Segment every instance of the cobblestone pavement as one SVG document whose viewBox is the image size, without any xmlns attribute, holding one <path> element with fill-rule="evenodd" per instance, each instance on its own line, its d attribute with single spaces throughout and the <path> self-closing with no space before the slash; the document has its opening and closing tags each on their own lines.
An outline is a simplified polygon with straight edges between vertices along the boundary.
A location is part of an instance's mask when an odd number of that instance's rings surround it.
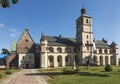
<svg viewBox="0 0 120 84">
<path fill-rule="evenodd" d="M 3 83 L 0 83 L 1 84 L 47 84 L 47 83 L 39 74 L 37 70 L 38 69 L 24 69 L 18 73 L 11 75 L 9 78 L 5 79 L 3 79 L 5 80 L 1 82 Z"/>
</svg>

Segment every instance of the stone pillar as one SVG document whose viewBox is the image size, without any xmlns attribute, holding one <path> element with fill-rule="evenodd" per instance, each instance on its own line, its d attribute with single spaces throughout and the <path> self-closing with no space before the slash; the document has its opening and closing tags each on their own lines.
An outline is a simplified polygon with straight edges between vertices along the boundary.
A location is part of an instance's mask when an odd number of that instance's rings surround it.
<svg viewBox="0 0 120 84">
<path fill-rule="evenodd" d="M 119 65 L 118 61 L 119 63 L 118 59 L 119 61 L 117 54 L 115 57 L 115 61 L 116 63 L 114 64 Z"/>
<path fill-rule="evenodd" d="M 58 67 L 57 56 L 54 56 L 54 67 Z"/>
<path fill-rule="evenodd" d="M 108 64 L 111 65 L 110 56 L 108 56 Z"/>
<path fill-rule="evenodd" d="M 48 57 L 46 52 L 45 59 L 45 68 L 49 67 L 48 66 Z"/>
<path fill-rule="evenodd" d="M 105 65 L 105 56 L 103 56 L 103 65 Z"/>
<path fill-rule="evenodd" d="M 97 65 L 100 65 L 100 59 L 98 55 L 97 58 Z"/>
<path fill-rule="evenodd" d="M 65 67 L 65 56 L 62 56 L 62 66 Z"/>
</svg>

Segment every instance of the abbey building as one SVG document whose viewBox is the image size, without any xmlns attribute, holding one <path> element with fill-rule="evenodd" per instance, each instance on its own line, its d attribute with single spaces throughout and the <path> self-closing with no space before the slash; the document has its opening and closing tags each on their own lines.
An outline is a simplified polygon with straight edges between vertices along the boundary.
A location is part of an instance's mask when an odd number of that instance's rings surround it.
<svg viewBox="0 0 120 84">
<path fill-rule="evenodd" d="M 32 38 L 28 30 L 29 29 L 25 29 L 23 33 L 17 43 L 12 43 L 12 51 L 11 55 L 7 57 L 7 61 L 6 63 L 7 67 L 15 67 L 32 68 L 39 67 L 43 68 L 56 67 L 60 67 L 71 66 L 75 63 L 79 64 L 80 65 L 87 65 L 85 64 L 94 65 L 108 65 L 106 64 L 114 65 L 118 65 L 118 46 L 114 41 L 110 44 L 109 45 L 105 39 L 99 40 L 94 39 L 92 28 L 92 17 L 87 15 L 86 13 L 86 9 L 84 8 L 82 8 L 80 17 L 76 20 L 76 37 L 74 38 L 67 38 L 60 35 L 58 36 L 52 36 L 42 35 L 39 43 L 35 43 Z"/>
</svg>

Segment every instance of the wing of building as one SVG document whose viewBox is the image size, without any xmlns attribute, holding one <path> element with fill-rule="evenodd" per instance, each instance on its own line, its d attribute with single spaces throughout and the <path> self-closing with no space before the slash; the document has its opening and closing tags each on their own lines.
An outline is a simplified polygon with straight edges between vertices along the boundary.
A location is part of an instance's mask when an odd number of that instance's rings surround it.
<svg viewBox="0 0 120 84">
<path fill-rule="evenodd" d="M 82 7 L 81 11 L 81 15 L 77 18 L 76 23 L 76 37 L 72 38 L 68 37 L 67 38 L 62 36 L 62 35 L 57 36 L 53 36 L 41 35 L 41 39 L 39 43 L 35 43 L 32 38 L 28 30 L 29 29 L 25 29 L 23 33 L 17 43 L 12 43 L 12 51 L 11 56 L 8 56 L 7 65 L 7 67 L 13 67 L 32 68 L 39 67 L 43 68 L 56 67 L 62 67 L 75 65 L 73 64 L 76 63 L 80 65 L 108 65 L 106 64 L 114 65 L 118 65 L 118 45 L 114 42 L 113 42 L 110 44 L 107 43 L 107 40 L 103 39 L 102 40 L 98 40 L 94 39 L 92 28 L 92 17 L 87 15 L 86 13 L 86 9 Z"/>
</svg>

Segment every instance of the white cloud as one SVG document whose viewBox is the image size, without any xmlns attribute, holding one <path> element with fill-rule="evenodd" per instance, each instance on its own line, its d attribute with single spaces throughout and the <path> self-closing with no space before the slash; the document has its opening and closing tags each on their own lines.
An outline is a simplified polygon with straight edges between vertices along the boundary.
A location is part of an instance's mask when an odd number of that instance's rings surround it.
<svg viewBox="0 0 120 84">
<path fill-rule="evenodd" d="M 16 34 L 10 34 L 11 37 L 16 37 L 18 35 Z"/>
<path fill-rule="evenodd" d="M 13 28 L 9 30 L 11 33 L 10 35 L 11 37 L 15 37 L 19 35 L 21 33 L 19 32 L 14 28 Z"/>
<path fill-rule="evenodd" d="M 0 24 L 0 28 L 3 28 L 5 25 L 4 24 Z"/>
<path fill-rule="evenodd" d="M 10 29 L 11 32 L 16 32 L 16 29 L 12 28 L 14 29 Z"/>
</svg>

